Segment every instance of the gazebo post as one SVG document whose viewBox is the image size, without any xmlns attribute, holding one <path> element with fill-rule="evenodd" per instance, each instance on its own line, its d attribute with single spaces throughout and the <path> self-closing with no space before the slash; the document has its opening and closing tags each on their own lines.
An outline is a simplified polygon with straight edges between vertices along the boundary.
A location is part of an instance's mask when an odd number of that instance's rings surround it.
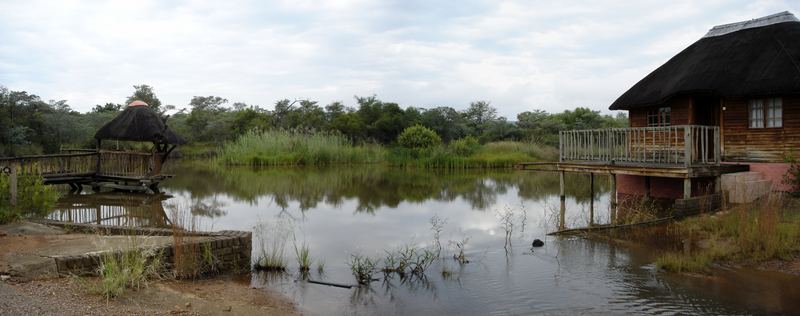
<svg viewBox="0 0 800 316">
<path fill-rule="evenodd" d="M 102 140 L 101 139 L 97 139 L 97 146 L 96 151 L 97 151 L 96 170 L 96 174 L 100 172 L 101 164 L 101 156 L 100 152 L 101 150 Z"/>
</svg>

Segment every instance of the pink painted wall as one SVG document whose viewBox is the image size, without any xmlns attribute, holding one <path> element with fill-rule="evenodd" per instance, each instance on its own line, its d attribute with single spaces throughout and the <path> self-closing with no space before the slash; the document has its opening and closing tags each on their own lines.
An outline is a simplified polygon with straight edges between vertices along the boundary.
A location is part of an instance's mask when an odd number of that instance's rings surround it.
<svg viewBox="0 0 800 316">
<path fill-rule="evenodd" d="M 772 180 L 773 184 L 773 191 L 790 191 L 792 187 L 784 182 L 784 175 L 786 175 L 790 167 L 790 163 L 748 163 L 750 167 L 750 171 L 760 172 L 764 177 L 765 179 Z"/>
<path fill-rule="evenodd" d="M 679 199 L 683 198 L 683 179 L 677 178 L 650 177 L 650 197 L 656 198 Z M 642 196 L 646 195 L 645 176 L 617 175 L 617 189 L 619 193 L 634 196 Z M 710 194 L 714 192 L 714 178 L 697 178 L 692 180 L 692 192 L 691 196 L 700 196 Z"/>
</svg>

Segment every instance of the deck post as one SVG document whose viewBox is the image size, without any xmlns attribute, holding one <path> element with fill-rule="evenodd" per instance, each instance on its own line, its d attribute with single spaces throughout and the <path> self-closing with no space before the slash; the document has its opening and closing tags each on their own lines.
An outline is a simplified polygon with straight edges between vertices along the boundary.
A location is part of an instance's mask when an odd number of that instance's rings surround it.
<svg viewBox="0 0 800 316">
<path fill-rule="evenodd" d="M 589 225 L 590 227 L 594 225 L 594 173 L 590 173 L 590 204 L 589 208 L 590 212 Z"/>
<path fill-rule="evenodd" d="M 16 207 L 17 203 L 17 175 L 16 166 L 12 165 L 10 168 L 9 178 L 10 200 L 10 204 L 12 207 Z"/>
<path fill-rule="evenodd" d="M 651 196 L 651 177 L 649 176 L 645 176 L 644 178 L 645 196 L 648 200 Z"/>
<path fill-rule="evenodd" d="M 689 177 L 685 178 L 684 179 L 684 183 L 683 198 L 685 199 L 689 199 L 691 196 L 691 178 L 687 178 Z"/>
<path fill-rule="evenodd" d="M 616 175 L 612 173 L 609 178 L 610 184 L 610 220 L 612 224 L 616 221 L 617 204 L 617 189 L 616 187 L 617 183 L 616 179 Z"/>
<path fill-rule="evenodd" d="M 693 146 L 692 139 L 693 141 L 692 134 L 692 130 L 691 126 L 684 126 L 684 161 L 686 168 L 690 167 L 693 159 L 692 154 Z"/>
<path fill-rule="evenodd" d="M 559 225 L 559 229 L 561 230 L 565 229 L 565 213 L 566 209 L 565 204 L 565 171 L 559 172 L 560 184 L 560 204 Z"/>
</svg>

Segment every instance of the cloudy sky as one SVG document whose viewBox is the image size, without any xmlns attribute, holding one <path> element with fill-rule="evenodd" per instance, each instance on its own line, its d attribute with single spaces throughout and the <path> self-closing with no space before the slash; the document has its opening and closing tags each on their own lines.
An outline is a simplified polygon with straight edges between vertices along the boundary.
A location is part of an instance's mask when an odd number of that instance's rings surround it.
<svg viewBox="0 0 800 316">
<path fill-rule="evenodd" d="M 0 0 L 0 85 L 41 95 L 42 99 L 67 99 L 74 109 L 87 112 L 95 103 L 123 102 L 137 84 L 152 84 L 163 103 L 184 107 L 194 95 L 214 95 L 271 108 L 275 100 L 309 98 L 324 104 L 337 100 L 353 106 L 353 95 L 371 95 L 406 106 L 451 106 L 461 110 L 474 100 L 489 100 L 504 115 L 513 119 L 521 110 L 542 109 L 553 112 L 582 105 L 604 111 L 611 102 L 635 82 L 700 37 L 714 25 L 745 20 L 787 10 L 800 14 L 798 1 L 679 1 L 477 1 L 473 0 L 443 1 L 406 0 L 386 1 L 345 0 L 211 1 L 68 1 Z"/>
</svg>

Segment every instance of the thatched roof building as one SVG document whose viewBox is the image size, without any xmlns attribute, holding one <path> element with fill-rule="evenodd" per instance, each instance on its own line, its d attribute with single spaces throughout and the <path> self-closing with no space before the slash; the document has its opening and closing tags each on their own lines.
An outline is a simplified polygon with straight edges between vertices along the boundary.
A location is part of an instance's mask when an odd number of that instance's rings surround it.
<svg viewBox="0 0 800 316">
<path fill-rule="evenodd" d="M 691 96 L 705 95 L 712 97 L 762 97 L 780 95 L 784 96 L 800 94 L 800 21 L 792 14 L 787 11 L 757 19 L 714 27 L 702 38 L 682 51 L 641 80 L 623 94 L 610 106 L 610 110 L 624 110 L 659 105 L 677 96 Z"/>
<path fill-rule="evenodd" d="M 181 145 L 187 143 L 184 139 L 169 129 L 160 116 L 143 102 L 139 101 L 134 101 L 114 119 L 99 129 L 95 135 L 95 139 L 99 141 L 106 140 L 114 140 L 152 142 L 156 144 L 160 144 Z"/>
</svg>

